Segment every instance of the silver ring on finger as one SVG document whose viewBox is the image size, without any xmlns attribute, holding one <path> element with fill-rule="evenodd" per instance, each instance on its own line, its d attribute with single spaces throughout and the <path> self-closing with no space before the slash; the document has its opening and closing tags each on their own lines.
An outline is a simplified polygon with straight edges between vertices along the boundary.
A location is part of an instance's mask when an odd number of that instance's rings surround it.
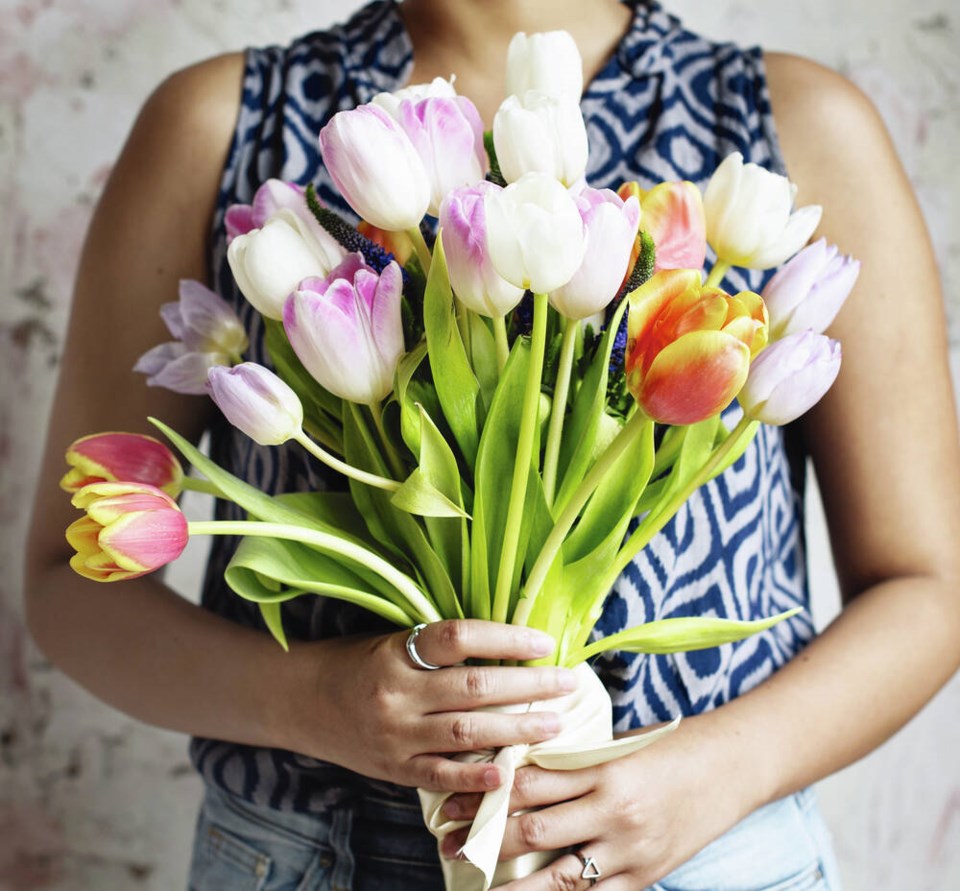
<svg viewBox="0 0 960 891">
<path fill-rule="evenodd" d="M 411 631 L 406 641 L 406 650 L 410 659 L 417 668 L 430 671 L 439 669 L 443 667 L 425 660 L 419 653 L 417 649 L 416 642 L 419 635 L 422 630 L 427 627 L 426 623 L 422 623 L 415 626 Z"/>
<path fill-rule="evenodd" d="M 580 878 L 588 881 L 591 887 L 596 885 L 598 879 L 602 877 L 602 873 L 596 860 L 594 857 L 586 856 L 582 850 L 574 852 L 575 856 L 579 859 L 583 867 L 580 873 Z"/>
</svg>

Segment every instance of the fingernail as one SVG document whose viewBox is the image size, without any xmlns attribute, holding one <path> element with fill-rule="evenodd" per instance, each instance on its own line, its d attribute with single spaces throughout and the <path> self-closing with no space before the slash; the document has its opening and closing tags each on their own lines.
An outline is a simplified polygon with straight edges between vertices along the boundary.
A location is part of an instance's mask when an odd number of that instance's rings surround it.
<svg viewBox="0 0 960 891">
<path fill-rule="evenodd" d="M 451 798 L 445 802 L 442 808 L 444 815 L 450 819 L 459 819 L 461 815 L 461 809 L 459 804 L 456 800 Z"/>
<path fill-rule="evenodd" d="M 501 783 L 498 769 L 495 767 L 490 767 L 483 773 L 483 779 L 484 785 L 491 789 L 499 787 Z"/>
<path fill-rule="evenodd" d="M 558 685 L 561 690 L 570 692 L 578 688 L 578 678 L 576 673 L 569 669 L 558 669 Z"/>
<path fill-rule="evenodd" d="M 538 631 L 531 631 L 529 634 L 529 644 L 533 653 L 538 656 L 544 656 L 553 652 L 556 645 L 554 639 L 548 634 Z"/>
</svg>

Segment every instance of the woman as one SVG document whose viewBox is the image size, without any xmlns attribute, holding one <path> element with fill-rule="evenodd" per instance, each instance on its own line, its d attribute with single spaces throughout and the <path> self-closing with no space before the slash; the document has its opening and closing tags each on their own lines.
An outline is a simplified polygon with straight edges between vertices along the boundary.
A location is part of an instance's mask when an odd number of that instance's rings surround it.
<svg viewBox="0 0 960 891">
<path fill-rule="evenodd" d="M 936 272 L 920 215 L 881 124 L 866 100 L 839 76 L 801 59 L 720 48 L 687 33 L 657 7 L 596 1 L 407 0 L 368 6 L 344 29 L 306 39 L 290 49 L 220 57 L 172 76 L 147 102 L 101 201 L 84 252 L 42 480 L 58 478 L 63 445 L 92 430 L 143 428 L 148 413 L 195 437 L 214 423 L 214 455 L 264 485 L 321 484 L 281 449 L 266 457 L 215 424 L 204 402 L 145 388 L 125 372 L 144 351 L 166 338 L 156 311 L 184 277 L 211 280 L 224 290 L 222 215 L 226 202 L 245 201 L 269 175 L 317 182 L 326 201 L 338 200 L 315 156 L 315 132 L 329 115 L 382 91 L 456 72 L 458 90 L 474 100 L 488 126 L 501 98 L 504 51 L 512 33 L 563 28 L 573 33 L 584 59 L 593 184 L 705 177 L 729 150 L 791 174 L 801 203 L 824 205 L 822 235 L 864 261 L 860 282 L 830 332 L 844 344 L 844 370 L 827 398 L 798 425 L 796 442 L 768 432 L 755 448 L 750 506 L 762 543 L 753 557 L 772 580 L 762 596 L 805 599 L 793 446 L 810 453 L 820 480 L 845 602 L 843 615 L 808 647 L 809 621 L 797 618 L 780 642 L 755 645 L 747 664 L 677 661 L 611 662 L 603 666 L 624 731 L 667 717 L 674 705 L 690 716 L 668 740 L 606 766 L 560 775 L 527 767 L 514 782 L 513 810 L 538 810 L 509 821 L 502 854 L 506 859 L 532 849 L 572 849 L 544 871 L 510 885 L 510 891 L 564 888 L 762 889 L 837 888 L 828 845 L 807 786 L 870 751 L 912 716 L 955 671 L 960 651 L 957 538 L 960 533 L 960 464 Z M 285 656 L 218 581 L 227 552 L 215 550 L 203 610 L 178 599 L 150 576 L 114 589 L 85 584 L 68 569 L 61 532 L 74 516 L 54 487 L 40 493 L 29 557 L 28 617 L 34 636 L 58 665 L 106 701 L 143 720 L 196 736 L 192 754 L 208 785 L 192 876 L 194 888 L 440 888 L 434 847 L 404 786 L 454 791 L 451 816 L 471 817 L 480 793 L 500 782 L 495 768 L 457 764 L 433 754 L 544 739 L 556 732 L 550 717 L 471 713 L 478 706 L 558 697 L 567 679 L 561 670 L 455 667 L 467 658 L 525 659 L 542 653 L 543 640 L 491 623 L 445 623 L 426 628 L 417 641 L 419 655 L 446 671 L 420 671 L 407 656 L 404 633 L 377 631 L 355 612 L 315 602 L 290 617 L 301 643 Z M 733 540 L 704 546 L 696 531 L 675 558 L 699 554 L 721 568 L 736 564 Z M 639 594 L 627 577 L 600 623 L 609 632 Z M 723 596 L 746 597 L 735 585 L 706 602 L 724 610 Z M 105 373 L 122 384 L 104 400 L 100 385 Z M 694 513 L 719 496 L 716 487 L 690 504 Z M 672 578 L 655 595 L 677 597 Z M 102 342 L 122 345 L 104 356 Z"/>
</svg>

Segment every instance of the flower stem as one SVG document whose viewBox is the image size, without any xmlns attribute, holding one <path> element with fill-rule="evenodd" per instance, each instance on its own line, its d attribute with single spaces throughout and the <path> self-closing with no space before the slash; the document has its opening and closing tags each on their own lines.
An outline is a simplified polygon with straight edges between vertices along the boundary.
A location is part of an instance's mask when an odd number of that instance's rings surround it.
<svg viewBox="0 0 960 891">
<path fill-rule="evenodd" d="M 315 443 L 301 430 L 299 434 L 292 437 L 312 455 L 327 466 L 354 480 L 371 486 L 389 491 L 395 491 L 400 488 L 401 483 L 395 480 L 391 480 L 359 469 L 335 457 Z"/>
<path fill-rule="evenodd" d="M 491 617 L 493 621 L 506 622 L 511 596 L 511 588 L 519 543 L 534 442 L 539 413 L 539 404 L 546 336 L 548 298 L 546 294 L 534 294 L 534 312 L 529 363 L 524 393 L 521 419 L 516 456 Z"/>
<path fill-rule="evenodd" d="M 373 403 L 368 406 L 372 415 L 375 427 L 386 452 L 390 467 L 396 479 L 401 480 L 405 478 L 406 474 L 401 458 L 393 443 L 387 435 L 383 423 L 382 406 L 378 403 Z"/>
<path fill-rule="evenodd" d="M 287 524 L 252 521 L 192 521 L 188 523 L 188 534 L 227 535 L 273 538 L 299 542 L 361 564 L 387 581 L 403 596 L 415 611 L 420 621 L 429 622 L 439 621 L 442 617 L 433 604 L 410 577 L 399 571 L 389 562 L 368 549 L 335 535 L 318 530 Z"/>
<path fill-rule="evenodd" d="M 432 256 L 424 238 L 423 234 L 419 227 L 413 227 L 406 231 L 413 244 L 418 259 L 425 277 L 429 274 Z"/>
<path fill-rule="evenodd" d="M 564 328 L 545 453 L 543 480 L 545 498 L 548 506 L 552 508 L 556 489 L 556 478 L 572 367 L 579 325 L 579 321 L 563 318 Z"/>
<path fill-rule="evenodd" d="M 718 259 L 708 276 L 703 287 L 718 287 L 731 266 L 731 264 Z"/>
<path fill-rule="evenodd" d="M 505 316 L 493 317 L 493 327 L 497 354 L 498 370 L 502 373 L 509 356 L 509 346 L 507 334 Z"/>
<path fill-rule="evenodd" d="M 590 471 L 574 492 L 546 540 L 532 568 L 513 619 L 514 624 L 526 624 L 551 566 L 560 550 L 566 537 L 587 501 L 602 481 L 609 469 L 626 449 L 652 421 L 640 411 L 635 411 L 625 425 L 596 461 Z"/>
<path fill-rule="evenodd" d="M 182 480 L 182 489 L 186 491 L 192 491 L 200 493 L 207 494 L 220 498 L 224 498 L 224 496 L 219 488 L 213 483 L 207 480 L 189 476 L 184 476 Z"/>
<path fill-rule="evenodd" d="M 700 470 L 663 505 L 655 508 L 637 527 L 624 544 L 609 569 L 604 590 L 609 589 L 626 567 L 667 523 L 696 489 L 711 479 L 729 456 L 751 439 L 759 425 L 752 419 L 744 417 L 714 452 Z"/>
</svg>

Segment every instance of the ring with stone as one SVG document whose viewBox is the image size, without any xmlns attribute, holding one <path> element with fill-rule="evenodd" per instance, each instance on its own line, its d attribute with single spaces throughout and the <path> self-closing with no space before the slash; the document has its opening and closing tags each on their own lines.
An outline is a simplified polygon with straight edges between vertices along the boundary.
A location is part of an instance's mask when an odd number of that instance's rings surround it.
<svg viewBox="0 0 960 891">
<path fill-rule="evenodd" d="M 416 646 L 416 642 L 419 635 L 422 630 L 427 627 L 426 623 L 422 623 L 415 626 L 411 631 L 406 641 L 406 650 L 410 659 L 416 667 L 425 670 L 436 670 L 444 667 L 425 660 L 419 653 Z"/>
</svg>

